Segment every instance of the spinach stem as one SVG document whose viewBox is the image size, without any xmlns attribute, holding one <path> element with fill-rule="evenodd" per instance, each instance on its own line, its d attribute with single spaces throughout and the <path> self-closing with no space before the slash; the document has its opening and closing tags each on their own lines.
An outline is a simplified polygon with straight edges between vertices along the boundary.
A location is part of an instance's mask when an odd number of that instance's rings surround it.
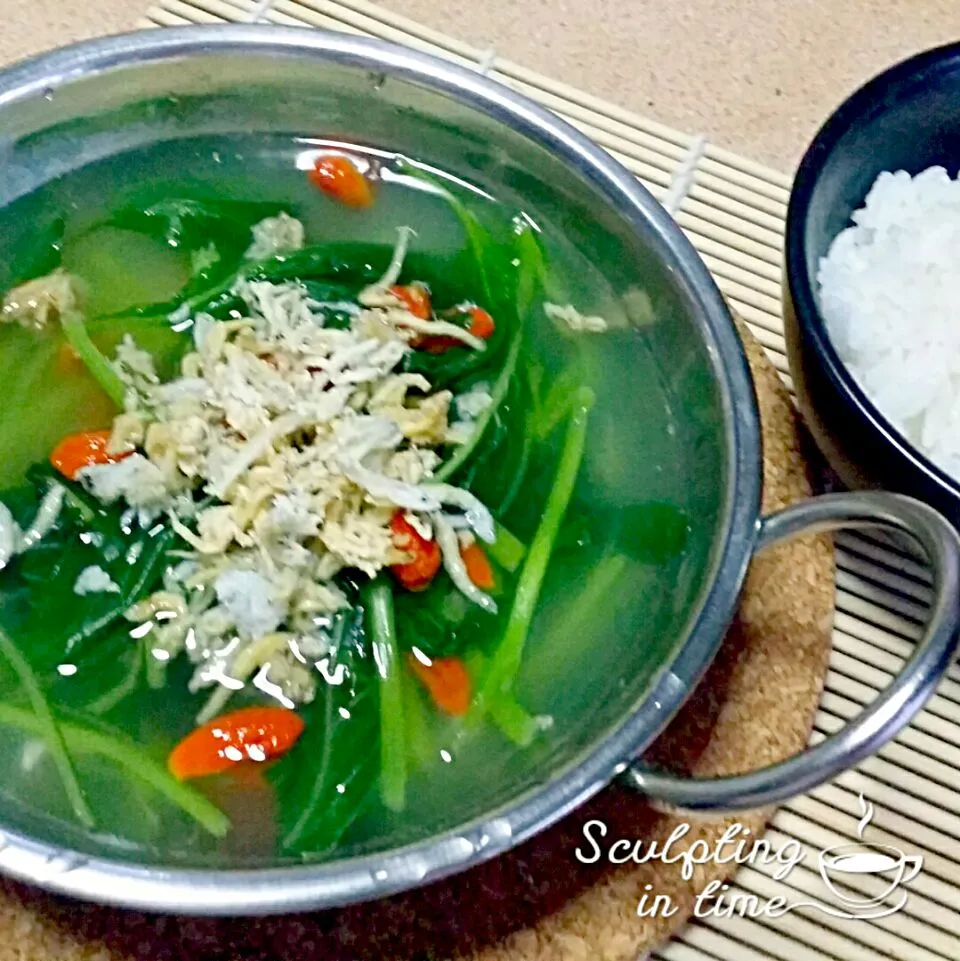
<svg viewBox="0 0 960 961">
<path fill-rule="evenodd" d="M 516 295 L 517 329 L 501 370 L 491 392 L 491 403 L 477 420 L 473 434 L 436 473 L 437 480 L 443 482 L 455 474 L 474 453 L 491 421 L 505 399 L 517 367 L 522 341 L 522 333 L 525 317 L 531 308 L 537 282 L 542 271 L 542 253 L 532 229 L 526 227 L 517 236 L 516 241 L 519 264 Z M 474 249 L 478 260 L 482 262 L 480 251 Z M 451 203 L 460 204 L 451 194 Z"/>
<path fill-rule="evenodd" d="M 334 698 L 330 685 L 323 685 L 324 709 L 324 718 L 323 727 L 324 733 L 322 753 L 316 761 L 316 771 L 308 801 L 300 810 L 296 821 L 283 837 L 282 845 L 285 850 L 289 850 L 299 844 L 304 834 L 317 815 L 317 809 L 328 786 L 332 752 L 332 741 Z"/>
<path fill-rule="evenodd" d="M 161 660 L 155 656 L 149 649 L 145 649 L 144 654 L 146 665 L 146 676 L 147 686 L 152 690 L 161 690 L 166 684 L 166 674 L 167 662 Z M 229 691 L 229 689 L 221 688 L 221 690 Z"/>
<path fill-rule="evenodd" d="M 505 398 L 517 365 L 521 343 L 521 337 L 518 331 L 513 340 L 502 368 L 491 392 L 491 402 L 477 419 L 473 432 L 468 440 L 457 448 L 456 452 L 435 472 L 433 480 L 444 482 L 460 470 L 475 451 L 491 421 Z"/>
<path fill-rule="evenodd" d="M 402 674 L 403 687 L 405 728 L 408 762 L 412 771 L 424 769 L 437 754 L 430 735 L 424 702 L 416 681 L 408 672 Z"/>
<path fill-rule="evenodd" d="M 498 728 L 511 742 L 520 747 L 528 747 L 537 736 L 550 722 L 549 718 L 545 720 L 532 716 L 511 694 L 502 694 L 490 702 L 491 716 Z"/>
<path fill-rule="evenodd" d="M 58 476 L 50 474 L 49 483 L 58 485 L 63 493 L 64 504 L 70 506 L 79 514 L 83 521 L 88 523 L 94 520 L 97 512 L 78 490 L 78 486 L 65 483 Z"/>
<path fill-rule="evenodd" d="M 517 315 L 522 324 L 524 317 L 531 311 L 538 289 L 545 288 L 547 276 L 544 251 L 538 239 L 539 229 L 531 221 L 524 217 L 517 217 L 515 221 L 516 238 L 515 243 L 518 265 L 516 296 Z"/>
<path fill-rule="evenodd" d="M 144 654 L 141 643 L 137 643 L 133 648 L 133 660 L 129 669 L 121 680 L 111 689 L 107 691 L 86 706 L 86 711 L 94 715 L 101 715 L 107 713 L 115 707 L 135 690 L 140 677 Z"/>
<path fill-rule="evenodd" d="M 29 663 L 6 632 L 0 628 L 0 650 L 16 673 L 33 709 L 36 720 L 36 729 L 47 745 L 59 774 L 66 794 L 76 817 L 88 829 L 94 827 L 96 823 L 81 787 L 68 752 L 63 733 L 52 713 L 48 702 Z"/>
<path fill-rule="evenodd" d="M 93 377 L 118 408 L 123 408 L 126 390 L 121 378 L 90 338 L 81 315 L 74 311 L 68 311 L 61 316 L 61 325 L 66 339 Z"/>
<path fill-rule="evenodd" d="M 504 516 L 511 508 L 519 493 L 527 474 L 529 467 L 532 445 L 529 417 L 522 427 L 523 432 L 521 452 L 514 474 L 509 487 L 494 512 L 498 516 Z"/>
<path fill-rule="evenodd" d="M 380 704 L 380 794 L 385 806 L 396 813 L 405 807 L 406 759 L 403 683 L 395 623 L 392 587 L 384 580 L 376 580 L 367 589 L 368 624 L 379 682 Z"/>
<path fill-rule="evenodd" d="M 495 540 L 490 544 L 486 546 L 486 550 L 491 559 L 508 572 L 513 573 L 518 569 L 526 553 L 527 548 L 516 536 L 499 522 L 495 520 Z"/>
<path fill-rule="evenodd" d="M 551 651 L 555 651 L 562 661 L 570 652 L 566 647 L 573 639 L 588 635 L 590 622 L 597 608 L 608 603 L 617 584 L 629 565 L 629 559 L 623 554 L 606 554 L 595 563 L 582 586 L 568 604 L 563 606 L 557 616 L 555 627 L 550 631 Z M 637 588 L 632 584 L 632 590 Z"/>
<path fill-rule="evenodd" d="M 576 377 L 568 367 L 554 382 L 549 392 L 543 401 L 534 428 L 537 437 L 542 440 L 548 437 L 567 415 L 574 400 L 572 396 L 575 389 Z"/>
<path fill-rule="evenodd" d="M 593 391 L 582 386 L 573 397 L 573 407 L 556 476 L 539 525 L 520 573 L 512 606 L 504 633 L 493 654 L 488 674 L 478 695 L 481 707 L 489 706 L 497 697 L 511 690 L 517 675 L 542 584 L 559 530 L 577 479 L 585 445 L 588 414 L 594 402 Z"/>
<path fill-rule="evenodd" d="M 223 837 L 230 828 L 230 820 L 212 802 L 194 789 L 177 781 L 150 757 L 134 746 L 99 731 L 68 722 L 61 722 L 60 729 L 64 742 L 76 754 L 95 754 L 115 762 L 150 786 L 191 817 L 214 837 Z M 38 734 L 44 734 L 44 722 L 34 714 L 6 703 L 0 703 L 0 723 Z"/>
<path fill-rule="evenodd" d="M 502 693 L 489 704 L 491 718 L 504 735 L 517 746 L 526 747 L 530 745 L 540 732 L 552 723 L 552 719 L 534 717 L 509 693 Z M 489 669 L 489 663 L 482 653 L 473 651 L 466 655 L 467 666 L 476 687 L 481 687 Z M 467 718 L 467 727 L 474 728 L 480 720 L 480 713 L 472 708 Z"/>
<path fill-rule="evenodd" d="M 491 243 L 489 234 L 476 217 L 455 194 L 450 191 L 441 181 L 417 165 L 403 160 L 400 164 L 400 169 L 411 176 L 431 186 L 449 205 L 460 222 L 466 235 L 476 262 L 484 295 L 489 306 L 493 299 L 491 286 L 485 263 L 485 252 Z"/>
</svg>

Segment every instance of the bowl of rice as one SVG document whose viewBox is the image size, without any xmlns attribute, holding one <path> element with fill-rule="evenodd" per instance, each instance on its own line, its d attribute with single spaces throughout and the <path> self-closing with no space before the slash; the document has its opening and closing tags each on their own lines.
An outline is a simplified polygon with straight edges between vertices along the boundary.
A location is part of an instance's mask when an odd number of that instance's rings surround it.
<svg viewBox="0 0 960 961">
<path fill-rule="evenodd" d="M 786 227 L 784 309 L 788 353 L 800 407 L 813 435 L 835 471 L 848 486 L 892 489 L 920 497 L 960 523 L 960 128 L 960 43 L 925 52 L 895 65 L 857 90 L 838 108 L 819 131 L 800 164 L 791 196 Z"/>
</svg>

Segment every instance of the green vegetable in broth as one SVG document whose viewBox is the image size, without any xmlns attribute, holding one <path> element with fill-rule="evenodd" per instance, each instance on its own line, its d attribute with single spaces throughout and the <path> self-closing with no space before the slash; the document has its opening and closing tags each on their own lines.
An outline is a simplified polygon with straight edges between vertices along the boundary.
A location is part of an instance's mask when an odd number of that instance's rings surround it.
<svg viewBox="0 0 960 961">
<path fill-rule="evenodd" d="M 399 170 L 426 184 L 452 208 L 464 231 L 473 257 L 480 282 L 482 295 L 488 303 L 495 303 L 495 288 L 492 278 L 499 275 L 496 242 L 484 228 L 476 216 L 442 183 L 419 165 L 406 161 L 401 161 Z"/>
<path fill-rule="evenodd" d="M 435 475 L 438 480 L 445 480 L 454 475 L 467 463 L 478 447 L 489 424 L 497 412 L 506 395 L 515 372 L 522 341 L 519 330 L 515 336 L 501 371 L 491 393 L 490 403 L 477 419 L 470 436 L 447 462 L 442 465 Z"/>
<path fill-rule="evenodd" d="M 570 404 L 573 408 L 557 474 L 545 507 L 542 519 L 520 572 L 510 616 L 503 634 L 495 650 L 481 694 L 481 706 L 485 706 L 504 694 L 511 692 L 517 675 L 542 583 L 559 530 L 576 481 L 585 445 L 588 414 L 594 403 L 594 396 L 590 388 L 580 388 Z"/>
<path fill-rule="evenodd" d="M 34 713 L 49 749 L 54 758 L 62 783 L 76 817 L 85 827 L 92 828 L 96 823 L 76 775 L 59 726 L 28 662 L 4 631 L 0 628 L 0 652 L 13 668 L 33 707 Z"/>
<path fill-rule="evenodd" d="M 498 522 L 496 529 L 496 535 L 494 541 L 489 545 L 488 552 L 491 558 L 507 571 L 511 573 L 515 572 L 522 561 L 526 551 L 525 546 L 506 528 Z M 506 508 L 502 508 L 502 512 L 506 513 Z"/>
<path fill-rule="evenodd" d="M 377 690 L 376 670 L 365 637 L 362 616 L 338 620 L 335 643 L 323 668 L 326 682 L 315 701 L 305 709 L 306 732 L 295 748 L 268 772 L 280 805 L 281 849 L 286 852 L 324 852 L 335 846 L 354 820 L 363 812 L 376 788 L 379 769 Z"/>
<path fill-rule="evenodd" d="M 67 721 L 57 723 L 66 748 L 74 755 L 95 754 L 111 760 L 131 775 L 147 784 L 173 804 L 183 810 L 210 834 L 216 837 L 223 837 L 229 829 L 229 820 L 201 794 L 171 778 L 162 767 L 154 762 L 136 747 L 117 735 L 108 735 L 94 728 Z M 37 716 L 8 703 L 0 703 L 0 725 L 41 733 L 44 722 Z"/>
<path fill-rule="evenodd" d="M 18 530 L 29 531 L 49 492 L 58 493 L 62 500 L 56 524 L 31 546 L 12 559 L 3 573 L 3 602 L 0 606 L 0 626 L 16 641 L 35 672 L 50 672 L 63 662 L 82 655 L 93 642 L 102 643 L 106 633 L 138 599 L 159 583 L 175 535 L 168 529 L 128 527 L 120 509 L 99 508 L 95 513 L 88 504 L 86 494 L 72 485 L 52 477 L 46 469 L 34 470 L 31 485 L 8 493 L 2 500 L 11 510 Z M 115 589 L 78 595 L 73 588 L 84 570 L 97 567 L 115 584 Z M 129 646 L 128 638 L 116 638 L 116 642 Z"/>
<path fill-rule="evenodd" d="M 402 684 L 394 614 L 392 588 L 385 582 L 375 582 L 364 592 L 369 624 L 368 630 L 379 681 L 380 743 L 381 768 L 380 773 L 380 790 L 383 803 L 393 811 L 403 810 L 405 801 L 406 757 Z"/>
<path fill-rule="evenodd" d="M 125 394 L 125 387 L 120 377 L 90 339 L 81 316 L 72 311 L 61 316 L 61 323 L 67 342 L 90 372 L 93 377 L 117 407 L 122 407 Z"/>
<path fill-rule="evenodd" d="M 318 857 L 421 820 L 448 770 L 462 771 L 492 752 L 534 751 L 561 724 L 524 671 L 529 650 L 549 653 L 553 639 L 538 623 L 555 624 L 553 597 L 569 606 L 555 629 L 557 657 L 582 657 L 570 630 L 588 631 L 613 587 L 639 567 L 675 564 L 686 548 L 687 522 L 681 509 L 655 498 L 623 508 L 590 484 L 590 465 L 610 455 L 593 444 L 593 421 L 612 416 L 583 356 L 613 333 L 569 306 L 545 312 L 543 287 L 550 274 L 547 231 L 529 216 L 478 192 L 474 198 L 405 157 L 368 165 L 385 176 L 375 189 L 356 190 L 364 168 L 338 152 L 326 175 L 305 177 L 291 163 L 283 197 L 266 188 L 256 203 L 207 181 L 179 193 L 166 183 L 131 184 L 109 211 L 73 219 L 67 205 L 16 266 L 5 302 L 0 350 L 37 351 L 33 374 L 63 384 L 64 410 L 44 426 L 49 464 L 13 463 L 0 500 L 0 660 L 0 723 L 47 751 L 68 807 L 50 807 L 81 826 L 194 861 L 225 852 L 241 862 L 253 845 L 292 858 Z M 143 804 L 163 803 L 130 839 L 87 764 L 90 759 L 149 789 Z M 156 268 L 139 274 L 121 254 L 127 243 Z M 400 218 L 396 205 L 409 196 L 418 216 Z M 255 803 L 268 813 L 237 817 Z M 458 239 L 433 245 L 433 231 Z"/>
</svg>

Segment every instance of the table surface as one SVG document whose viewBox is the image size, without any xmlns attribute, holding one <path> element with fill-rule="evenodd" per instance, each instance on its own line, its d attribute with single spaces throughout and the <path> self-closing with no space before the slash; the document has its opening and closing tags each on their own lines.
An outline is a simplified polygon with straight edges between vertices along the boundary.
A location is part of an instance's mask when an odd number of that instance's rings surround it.
<svg viewBox="0 0 960 961">
<path fill-rule="evenodd" d="M 381 0 L 386 7 L 532 68 L 689 133 L 702 133 L 714 142 L 782 170 L 791 172 L 819 123 L 848 92 L 873 73 L 914 51 L 960 38 L 960 4 L 953 0 L 598 0 L 420 0 Z M 5 62 L 80 38 L 133 28 L 151 0 L 3 0 L 5 28 L 0 35 L 0 60 Z"/>
</svg>

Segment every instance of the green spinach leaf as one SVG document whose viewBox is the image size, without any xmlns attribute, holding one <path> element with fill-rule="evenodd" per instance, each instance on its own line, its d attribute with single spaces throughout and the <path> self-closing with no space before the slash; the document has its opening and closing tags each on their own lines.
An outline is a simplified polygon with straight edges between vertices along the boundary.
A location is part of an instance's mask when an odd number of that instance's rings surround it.
<svg viewBox="0 0 960 961">
<path fill-rule="evenodd" d="M 65 231 L 65 221 L 61 216 L 33 228 L 22 244 L 17 244 L 13 248 L 11 261 L 6 265 L 5 274 L 9 279 L 5 285 L 12 286 L 49 274 L 61 265 L 61 252 Z"/>
<path fill-rule="evenodd" d="M 306 728 L 295 748 L 267 772 L 276 792 L 282 849 L 287 854 L 320 854 L 334 847 L 372 799 L 379 769 L 379 720 L 376 670 L 366 640 L 361 609 L 350 612 L 344 623 L 340 642 L 326 659 L 316 698 L 304 714 Z"/>
<path fill-rule="evenodd" d="M 252 243 L 252 227 L 264 218 L 278 214 L 280 210 L 275 204 L 216 200 L 202 200 L 187 198 L 166 198 L 147 205 L 131 205 L 116 213 L 112 219 L 112 225 L 148 235 L 164 241 L 171 246 L 196 254 L 210 249 L 210 263 L 197 270 L 195 275 L 222 275 L 230 271 Z"/>
<path fill-rule="evenodd" d="M 122 620 L 123 611 L 157 585 L 175 535 L 161 523 L 147 530 L 128 523 L 121 509 L 94 506 L 80 488 L 39 467 L 30 473 L 29 484 L 0 496 L 22 526 L 28 526 L 49 484 L 59 484 L 65 492 L 64 504 L 54 528 L 34 547 L 15 558 L 0 577 L 0 626 L 13 637 L 35 671 L 48 679 L 62 662 L 75 664 L 86 655 L 91 640 L 104 641 L 119 655 L 123 643 L 130 644 L 125 631 L 107 631 Z M 83 569 L 95 565 L 106 571 L 118 590 L 82 595 L 75 594 L 74 586 Z"/>
</svg>

